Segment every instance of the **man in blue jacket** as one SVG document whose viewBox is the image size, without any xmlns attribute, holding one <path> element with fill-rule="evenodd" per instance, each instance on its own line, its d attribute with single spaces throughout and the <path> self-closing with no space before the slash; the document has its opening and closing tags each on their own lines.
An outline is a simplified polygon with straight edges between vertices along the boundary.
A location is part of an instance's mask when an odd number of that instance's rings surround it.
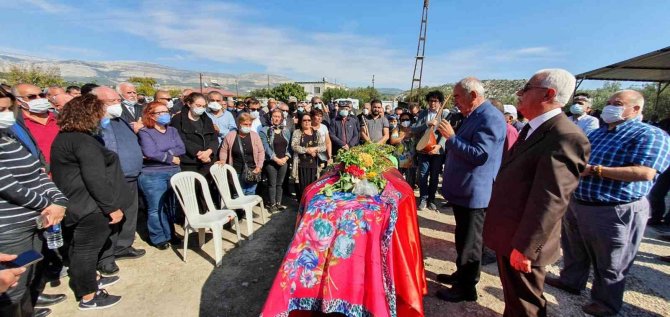
<svg viewBox="0 0 670 317">
<path fill-rule="evenodd" d="M 342 148 L 346 150 L 359 144 L 359 123 L 355 116 L 350 113 L 352 104 L 351 101 L 344 101 L 339 104 L 339 112 L 333 123 L 329 129 L 331 138 L 333 145 L 333 155 L 336 155 L 338 151 Z"/>
<path fill-rule="evenodd" d="M 493 183 L 500 166 L 506 133 L 506 122 L 502 113 L 489 102 L 484 95 L 484 89 L 479 79 L 468 77 L 458 82 L 454 89 L 453 96 L 458 108 L 465 117 L 457 133 L 448 121 L 443 119 L 437 130 L 445 140 L 444 145 L 447 155 L 443 180 L 442 194 L 452 205 L 456 222 L 455 239 L 457 255 L 456 265 L 457 271 L 450 275 L 438 273 L 437 280 L 443 283 L 454 285 L 451 289 L 442 289 L 437 292 L 437 297 L 450 302 L 477 301 L 476 285 L 480 276 L 482 249 L 483 244 L 482 235 L 485 214 L 491 196 Z"/>
<path fill-rule="evenodd" d="M 114 260 L 126 258 L 139 258 L 145 254 L 145 250 L 133 248 L 137 223 L 138 203 L 138 191 L 137 180 L 141 171 L 143 160 L 143 155 L 136 135 L 128 122 L 121 118 L 123 110 L 119 94 L 109 87 L 101 86 L 92 90 L 91 93 L 97 96 L 106 105 L 106 116 L 101 125 L 103 138 L 106 148 L 118 154 L 123 172 L 131 192 L 127 194 L 131 197 L 132 203 L 127 209 L 123 210 L 124 218 L 114 229 L 110 237 L 111 243 L 107 244 L 100 257 L 98 271 L 105 275 L 115 274 L 119 269 Z"/>
</svg>

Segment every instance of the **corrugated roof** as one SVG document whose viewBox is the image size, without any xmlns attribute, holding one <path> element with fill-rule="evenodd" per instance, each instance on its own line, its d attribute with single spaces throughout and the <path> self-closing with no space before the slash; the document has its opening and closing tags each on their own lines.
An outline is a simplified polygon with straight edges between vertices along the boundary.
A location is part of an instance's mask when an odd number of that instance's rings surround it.
<svg viewBox="0 0 670 317">
<path fill-rule="evenodd" d="M 670 46 L 662 49 L 604 67 L 574 76 L 579 79 L 600 80 L 634 81 L 657 82 L 670 82 Z"/>
</svg>

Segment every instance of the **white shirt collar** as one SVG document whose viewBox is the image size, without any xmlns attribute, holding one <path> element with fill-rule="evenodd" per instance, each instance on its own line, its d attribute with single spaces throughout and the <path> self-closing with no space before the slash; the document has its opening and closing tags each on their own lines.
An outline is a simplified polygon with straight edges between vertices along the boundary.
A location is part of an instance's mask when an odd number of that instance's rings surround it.
<svg viewBox="0 0 670 317">
<path fill-rule="evenodd" d="M 557 108 L 546 112 L 531 120 L 527 123 L 530 125 L 530 128 L 527 136 L 526 139 L 541 125 L 545 122 L 549 120 L 557 115 L 561 114 L 561 108 Z"/>
</svg>

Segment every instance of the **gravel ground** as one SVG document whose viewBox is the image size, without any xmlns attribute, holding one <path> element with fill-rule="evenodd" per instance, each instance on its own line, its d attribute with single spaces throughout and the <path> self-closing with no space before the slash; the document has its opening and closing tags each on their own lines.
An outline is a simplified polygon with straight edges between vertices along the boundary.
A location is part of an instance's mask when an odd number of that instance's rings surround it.
<svg viewBox="0 0 670 317">
<path fill-rule="evenodd" d="M 143 240 L 137 238 L 136 247 L 147 248 L 147 255 L 139 259 L 119 261 L 121 281 L 107 289 L 110 293 L 123 296 L 121 303 L 109 309 L 92 312 L 77 311 L 73 294 L 67 286 L 68 277 L 46 289 L 46 293 L 68 293 L 67 301 L 52 307 L 54 316 L 99 316 L 103 317 L 152 316 L 224 316 L 228 317 L 247 316 L 258 316 L 292 235 L 295 222 L 295 204 L 291 209 L 271 216 L 265 225 L 260 225 L 260 218 L 254 218 L 256 233 L 252 241 L 244 240 L 238 247 L 233 243 L 235 235 L 228 231 L 224 232 L 224 255 L 222 267 L 216 269 L 213 264 L 213 243 L 209 233 L 202 249 L 198 248 L 197 235 L 191 235 L 187 256 L 188 262 L 182 262 L 183 248 L 161 251 L 147 245 Z M 429 292 L 424 299 L 426 316 L 501 316 L 504 307 L 502 291 L 495 264 L 484 266 L 479 287 L 479 300 L 475 303 L 444 303 L 432 295 L 442 286 L 434 280 L 437 273 L 451 273 L 455 270 L 454 227 L 455 223 L 450 208 L 443 208 L 440 212 L 420 211 L 419 218 Z M 634 266 L 629 274 L 623 312 L 618 316 L 670 316 L 670 264 L 665 264 L 655 259 L 659 255 L 670 255 L 670 243 L 657 240 L 658 232 L 651 227 L 647 231 Z M 549 316 L 584 316 L 580 307 L 590 299 L 587 291 L 580 296 L 573 296 L 548 286 L 544 291 L 549 303 Z M 560 262 L 548 268 L 549 275 L 558 275 Z M 246 225 L 242 223 L 243 236 L 246 237 Z"/>
</svg>

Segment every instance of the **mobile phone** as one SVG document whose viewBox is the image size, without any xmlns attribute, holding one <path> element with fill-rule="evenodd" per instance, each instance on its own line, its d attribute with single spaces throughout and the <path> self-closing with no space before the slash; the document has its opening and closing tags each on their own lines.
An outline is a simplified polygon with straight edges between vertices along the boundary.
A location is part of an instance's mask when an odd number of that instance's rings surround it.
<svg viewBox="0 0 670 317">
<path fill-rule="evenodd" d="M 26 267 L 30 265 L 34 264 L 42 260 L 43 258 L 42 254 L 34 250 L 28 250 L 18 255 L 16 259 L 12 260 L 13 261 L 0 262 L 0 269 L 14 268 L 21 267 Z"/>
</svg>

